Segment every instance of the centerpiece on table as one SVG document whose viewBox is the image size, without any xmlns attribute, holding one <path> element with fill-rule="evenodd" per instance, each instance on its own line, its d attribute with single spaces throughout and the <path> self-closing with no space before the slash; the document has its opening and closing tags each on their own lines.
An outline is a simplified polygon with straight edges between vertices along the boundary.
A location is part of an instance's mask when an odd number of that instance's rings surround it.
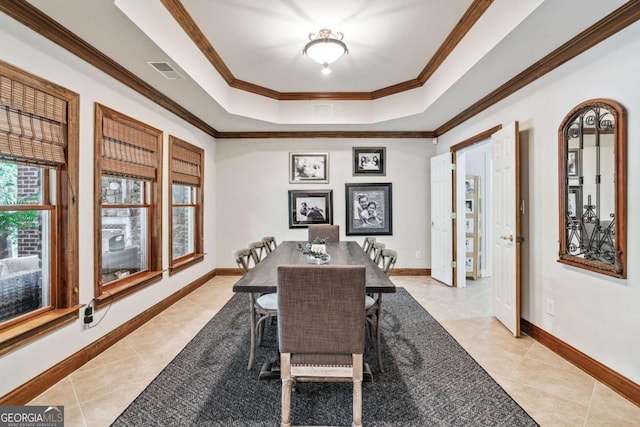
<svg viewBox="0 0 640 427">
<path fill-rule="evenodd" d="M 309 263 L 318 264 L 325 264 L 329 263 L 331 257 L 326 251 L 326 245 L 327 239 L 323 238 L 316 238 L 311 242 L 304 245 L 301 243 L 298 244 L 298 249 L 306 256 Z"/>
</svg>

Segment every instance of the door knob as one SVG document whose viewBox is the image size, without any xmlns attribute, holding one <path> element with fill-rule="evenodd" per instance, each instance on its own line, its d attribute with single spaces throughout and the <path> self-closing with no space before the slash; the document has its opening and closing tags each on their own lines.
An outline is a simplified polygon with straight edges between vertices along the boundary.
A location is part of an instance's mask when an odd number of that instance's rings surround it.
<svg viewBox="0 0 640 427">
<path fill-rule="evenodd" d="M 501 236 L 500 238 L 504 240 L 510 240 L 508 241 L 513 242 L 514 238 L 513 239 L 513 235 L 508 235 L 510 236 Z"/>
</svg>

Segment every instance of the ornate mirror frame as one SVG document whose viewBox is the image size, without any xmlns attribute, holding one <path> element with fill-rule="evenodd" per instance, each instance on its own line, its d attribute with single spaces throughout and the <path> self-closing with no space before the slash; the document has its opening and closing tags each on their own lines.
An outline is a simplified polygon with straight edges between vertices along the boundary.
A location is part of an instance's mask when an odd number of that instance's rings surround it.
<svg viewBox="0 0 640 427">
<path fill-rule="evenodd" d="M 559 242 L 560 246 L 558 262 L 619 278 L 626 278 L 627 270 L 626 258 L 627 244 L 626 200 L 627 190 L 627 133 L 626 112 L 622 106 L 614 101 L 606 99 L 592 99 L 577 105 L 565 117 L 558 130 L 559 164 Z M 611 185 L 614 194 L 604 194 L 605 198 L 612 199 L 614 212 L 599 214 L 601 174 L 602 157 L 606 158 L 608 152 L 601 153 L 601 136 L 613 134 L 612 155 L 613 165 L 607 166 L 605 160 L 602 164 L 610 169 L 613 174 L 612 184 L 605 176 L 605 185 Z M 585 135 L 593 135 L 593 153 L 590 153 L 590 167 L 596 169 L 593 176 L 582 170 L 582 159 Z M 584 183 L 590 183 L 595 189 L 597 203 L 592 200 L 592 195 L 585 196 L 582 192 Z M 578 149 L 569 149 L 570 140 L 580 145 Z"/>
</svg>

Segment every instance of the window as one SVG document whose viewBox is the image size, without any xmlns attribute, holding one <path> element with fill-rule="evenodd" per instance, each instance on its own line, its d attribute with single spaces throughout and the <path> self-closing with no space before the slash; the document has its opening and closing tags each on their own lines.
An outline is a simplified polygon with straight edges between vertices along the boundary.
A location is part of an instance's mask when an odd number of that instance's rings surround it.
<svg viewBox="0 0 640 427">
<path fill-rule="evenodd" d="M 30 75 L 0 61 L 0 355 L 29 341 L 39 335 L 78 318 L 77 207 L 75 192 L 78 176 L 78 95 L 54 84 Z"/>
<path fill-rule="evenodd" d="M 171 164 L 169 172 L 169 181 L 171 185 L 171 208 L 169 212 L 170 218 L 170 253 L 171 257 L 170 268 L 171 274 L 203 259 L 203 239 L 202 234 L 203 214 L 202 209 L 203 187 L 203 150 L 173 136 L 170 136 L 169 141 Z"/>
<path fill-rule="evenodd" d="M 104 106 L 96 103 L 96 133 L 95 150 L 96 182 L 95 291 L 95 302 L 98 307 L 161 279 L 162 274 L 161 245 L 161 183 L 162 132 Z"/>
</svg>

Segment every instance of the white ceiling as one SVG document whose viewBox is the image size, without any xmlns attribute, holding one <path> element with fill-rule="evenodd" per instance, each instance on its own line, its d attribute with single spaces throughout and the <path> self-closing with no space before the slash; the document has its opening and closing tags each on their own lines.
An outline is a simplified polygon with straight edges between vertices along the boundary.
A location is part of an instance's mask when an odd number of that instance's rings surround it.
<svg viewBox="0 0 640 427">
<path fill-rule="evenodd" d="M 230 87 L 158 0 L 29 0 L 33 5 L 214 128 L 223 132 L 336 130 L 417 131 L 433 130 L 623 4 L 625 0 L 495 0 L 448 57 L 422 87 L 369 101 L 337 101 L 333 100 L 281 101 Z M 368 92 L 416 79 L 471 4 L 473 0 L 322 0 L 182 0 L 183 6 L 236 79 L 280 92 Z M 301 54 L 308 36 L 322 28 L 342 32 L 350 53 L 332 65 L 333 74 L 321 75 L 319 65 Z M 167 61 L 186 78 L 180 80 L 167 80 L 147 65 L 146 61 Z M 329 117 L 313 115 L 317 105 L 330 108 Z"/>
</svg>

